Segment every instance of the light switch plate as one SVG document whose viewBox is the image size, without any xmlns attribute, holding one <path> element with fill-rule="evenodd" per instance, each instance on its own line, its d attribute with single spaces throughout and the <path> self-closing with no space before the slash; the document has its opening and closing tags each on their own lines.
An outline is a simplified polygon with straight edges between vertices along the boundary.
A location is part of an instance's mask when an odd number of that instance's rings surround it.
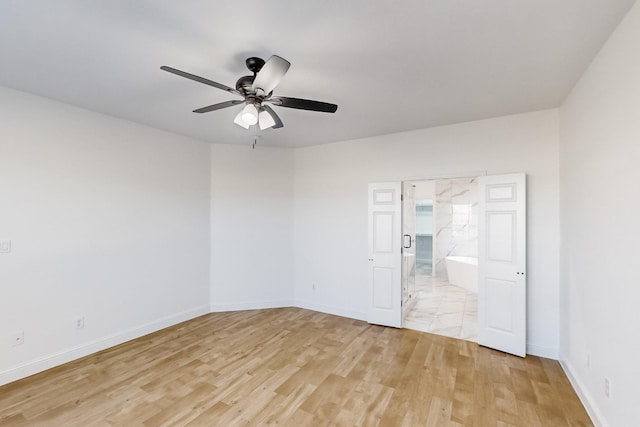
<svg viewBox="0 0 640 427">
<path fill-rule="evenodd" d="M 0 253 L 10 253 L 11 251 L 11 240 L 0 240 Z"/>
</svg>

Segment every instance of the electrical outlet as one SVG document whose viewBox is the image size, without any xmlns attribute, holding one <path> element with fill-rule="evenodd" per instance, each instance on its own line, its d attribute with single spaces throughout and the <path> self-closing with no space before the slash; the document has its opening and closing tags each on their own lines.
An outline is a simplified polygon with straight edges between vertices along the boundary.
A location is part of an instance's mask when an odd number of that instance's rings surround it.
<svg viewBox="0 0 640 427">
<path fill-rule="evenodd" d="M 83 316 L 77 316 L 74 323 L 76 329 L 83 329 L 84 327 L 85 320 Z"/>
<path fill-rule="evenodd" d="M 0 253 L 10 253 L 11 251 L 11 240 L 0 240 Z"/>
<path fill-rule="evenodd" d="M 24 344 L 24 331 L 18 331 L 14 333 L 12 341 L 12 345 L 14 346 L 18 346 Z"/>
<path fill-rule="evenodd" d="M 609 378 L 605 377 L 604 380 L 604 393 L 608 400 L 609 399 L 611 398 L 611 382 Z"/>
</svg>

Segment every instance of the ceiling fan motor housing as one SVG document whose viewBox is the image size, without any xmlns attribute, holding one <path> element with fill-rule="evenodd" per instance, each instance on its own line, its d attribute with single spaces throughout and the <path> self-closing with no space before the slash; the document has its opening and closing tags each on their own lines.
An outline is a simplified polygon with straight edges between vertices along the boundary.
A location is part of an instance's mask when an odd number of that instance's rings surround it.
<svg viewBox="0 0 640 427">
<path fill-rule="evenodd" d="M 248 69 L 254 73 L 254 75 L 258 73 L 262 68 L 264 66 L 265 62 L 264 60 L 258 57 L 250 57 L 246 59 L 246 65 Z"/>
<path fill-rule="evenodd" d="M 242 93 L 245 94 L 252 92 L 252 87 L 255 76 L 243 76 L 238 79 L 236 83 L 236 89 Z"/>
<path fill-rule="evenodd" d="M 236 85 L 236 89 L 246 95 L 253 92 L 252 87 L 254 81 L 257 73 L 261 70 L 265 63 L 264 59 L 257 57 L 248 57 L 245 62 L 248 69 L 253 72 L 253 76 L 244 76 L 237 80 Z"/>
</svg>

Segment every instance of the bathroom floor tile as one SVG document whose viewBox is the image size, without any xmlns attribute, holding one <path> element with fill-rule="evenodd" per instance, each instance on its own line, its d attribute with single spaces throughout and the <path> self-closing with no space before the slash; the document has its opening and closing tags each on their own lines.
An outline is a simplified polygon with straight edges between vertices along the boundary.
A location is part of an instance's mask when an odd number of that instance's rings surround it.
<svg viewBox="0 0 640 427">
<path fill-rule="evenodd" d="M 406 328 L 477 342 L 477 294 L 469 292 L 462 288 L 450 284 L 444 280 L 421 274 L 416 274 L 416 290 L 411 307 L 405 314 L 403 326 Z"/>
</svg>

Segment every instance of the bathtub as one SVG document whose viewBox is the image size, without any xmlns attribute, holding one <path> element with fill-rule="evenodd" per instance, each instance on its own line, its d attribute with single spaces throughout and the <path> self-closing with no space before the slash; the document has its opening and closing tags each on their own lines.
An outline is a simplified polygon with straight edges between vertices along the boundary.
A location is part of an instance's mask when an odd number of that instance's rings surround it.
<svg viewBox="0 0 640 427">
<path fill-rule="evenodd" d="M 477 267 L 478 263 L 478 259 L 473 257 L 454 256 L 450 256 L 445 258 L 448 279 L 450 284 L 461 287 L 471 292 L 476 293 L 478 292 L 478 276 L 477 278 L 478 272 Z"/>
</svg>

